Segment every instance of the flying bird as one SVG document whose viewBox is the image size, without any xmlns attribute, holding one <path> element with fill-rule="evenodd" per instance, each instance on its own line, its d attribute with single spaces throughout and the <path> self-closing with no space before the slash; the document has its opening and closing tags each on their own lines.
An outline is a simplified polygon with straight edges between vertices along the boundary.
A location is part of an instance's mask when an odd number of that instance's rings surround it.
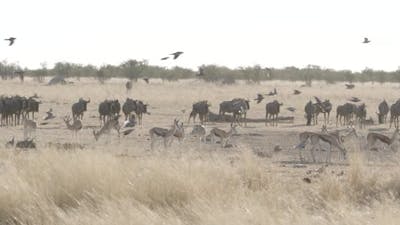
<svg viewBox="0 0 400 225">
<path fill-rule="evenodd" d="M 165 57 L 161 58 L 161 60 L 166 60 L 170 58 L 168 57 Z"/>
<path fill-rule="evenodd" d="M 302 94 L 301 93 L 301 91 L 295 89 L 293 94 L 296 95 Z"/>
<path fill-rule="evenodd" d="M 125 136 L 129 134 L 134 131 L 134 128 L 130 128 L 132 129 L 129 129 L 122 131 L 123 135 Z"/>
<path fill-rule="evenodd" d="M 351 97 L 353 98 L 349 99 L 349 101 L 354 102 L 360 102 L 361 100 L 360 99 L 356 97 Z"/>
<path fill-rule="evenodd" d="M 348 89 L 352 89 L 356 86 L 353 84 L 345 84 L 346 88 Z"/>
<path fill-rule="evenodd" d="M 9 37 L 11 38 L 5 39 L 3 40 L 9 41 L 9 46 L 13 45 L 16 39 L 15 37 Z"/>
<path fill-rule="evenodd" d="M 296 110 L 296 108 L 292 107 L 287 107 L 286 109 L 291 112 L 295 112 Z"/>
<path fill-rule="evenodd" d="M 148 84 L 149 84 L 149 78 L 143 78 L 144 81 Z"/>
<path fill-rule="evenodd" d="M 53 111 L 51 107 L 49 110 L 49 111 L 46 112 L 47 115 L 44 117 L 43 116 L 43 120 L 47 120 L 54 119 L 55 118 L 55 114 L 54 116 Z"/>
<path fill-rule="evenodd" d="M 257 105 L 258 104 L 265 98 L 261 95 L 263 94 L 257 94 L 257 98 L 253 100 L 257 101 Z"/>
<path fill-rule="evenodd" d="M 277 95 L 277 92 L 275 87 L 273 93 L 272 91 L 265 95 L 269 96 L 273 96 Z"/>
<path fill-rule="evenodd" d="M 173 55 L 173 59 L 175 60 L 176 59 L 182 54 L 185 52 L 178 51 L 176 52 L 172 53 L 169 55 Z"/>
<path fill-rule="evenodd" d="M 366 37 L 364 37 L 364 41 L 362 43 L 366 44 L 372 42 Z"/>
</svg>

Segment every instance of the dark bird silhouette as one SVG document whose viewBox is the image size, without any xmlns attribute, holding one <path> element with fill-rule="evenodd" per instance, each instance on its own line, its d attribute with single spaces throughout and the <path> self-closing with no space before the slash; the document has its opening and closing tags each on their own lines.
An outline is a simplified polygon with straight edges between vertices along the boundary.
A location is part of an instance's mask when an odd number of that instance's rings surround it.
<svg viewBox="0 0 400 225">
<path fill-rule="evenodd" d="M 185 52 L 178 51 L 174 53 L 169 54 L 172 55 L 173 55 L 173 59 L 175 60 L 176 59 L 182 54 Z"/>
<path fill-rule="evenodd" d="M 292 107 L 287 107 L 286 109 L 291 112 L 295 112 L 296 110 L 296 108 Z"/>
<path fill-rule="evenodd" d="M 258 104 L 265 98 L 261 95 L 263 94 L 257 94 L 257 98 L 253 100 L 257 101 L 257 105 Z"/>
<path fill-rule="evenodd" d="M 366 37 L 364 37 L 364 41 L 362 43 L 366 44 L 372 42 Z"/>
<path fill-rule="evenodd" d="M 352 89 L 356 86 L 353 84 L 345 84 L 346 88 L 348 89 Z"/>
<path fill-rule="evenodd" d="M 275 87 L 273 93 L 272 91 L 265 95 L 269 96 L 273 96 L 277 95 L 277 92 Z"/>
<path fill-rule="evenodd" d="M 9 41 L 9 46 L 13 45 L 16 39 L 15 37 L 9 37 L 11 38 L 5 39 L 3 40 Z"/>
<path fill-rule="evenodd" d="M 303 177 L 303 181 L 307 183 L 311 183 L 311 179 L 307 177 L 305 177 L 304 179 Z"/>
<path fill-rule="evenodd" d="M 43 120 L 47 120 L 54 119 L 55 118 L 55 114 L 54 116 L 53 111 L 51 107 L 49 110 L 49 111 L 46 112 L 47 115 L 43 118 Z"/>
<path fill-rule="evenodd" d="M 283 150 L 281 146 L 280 145 L 276 145 L 274 148 L 274 152 L 279 152 Z"/>
<path fill-rule="evenodd" d="M 360 102 L 361 100 L 360 99 L 356 97 L 351 97 L 353 98 L 349 99 L 349 101 L 354 102 Z"/>
<path fill-rule="evenodd" d="M 166 60 L 170 58 L 168 57 L 165 57 L 161 58 L 161 60 Z"/>
<path fill-rule="evenodd" d="M 143 78 L 144 81 L 148 84 L 149 84 L 149 78 Z"/>
<path fill-rule="evenodd" d="M 301 91 L 295 89 L 293 94 L 296 95 L 302 94 L 301 93 Z"/>
</svg>

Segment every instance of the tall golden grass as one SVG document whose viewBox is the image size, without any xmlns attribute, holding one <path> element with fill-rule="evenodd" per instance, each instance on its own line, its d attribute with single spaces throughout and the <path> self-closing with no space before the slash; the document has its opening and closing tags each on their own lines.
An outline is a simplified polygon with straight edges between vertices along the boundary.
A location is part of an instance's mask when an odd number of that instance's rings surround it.
<svg viewBox="0 0 400 225">
<path fill-rule="evenodd" d="M 373 168 L 365 165 L 355 155 L 344 175 L 340 176 L 331 172 L 336 167 L 329 167 L 318 177 L 312 177 L 310 184 L 302 181 L 305 173 L 291 175 L 270 161 L 256 157 L 250 150 L 243 148 L 237 153 L 227 154 L 222 152 L 213 154 L 196 151 L 181 152 L 174 149 L 141 157 L 118 157 L 106 151 L 91 150 L 68 152 L 45 149 L 35 152 L 22 152 L 18 154 L 2 149 L 0 168 L 0 220 L 2 224 L 394 224 L 398 223 L 400 192 L 399 168 Z"/>
</svg>

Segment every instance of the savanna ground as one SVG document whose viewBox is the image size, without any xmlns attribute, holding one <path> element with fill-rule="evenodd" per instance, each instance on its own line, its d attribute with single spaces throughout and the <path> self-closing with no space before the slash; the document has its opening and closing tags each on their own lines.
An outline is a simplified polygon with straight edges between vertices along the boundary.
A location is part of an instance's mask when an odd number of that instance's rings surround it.
<svg viewBox="0 0 400 225">
<path fill-rule="evenodd" d="M 304 104 L 314 96 L 330 99 L 334 106 L 345 103 L 351 96 L 359 97 L 367 104 L 368 116 L 376 119 L 375 108 L 384 97 L 391 104 L 398 98 L 399 84 L 356 84 L 355 90 L 346 90 L 343 84 L 328 85 L 314 82 L 313 87 L 300 88 L 301 83 L 275 81 L 258 84 L 239 84 L 223 86 L 192 80 L 165 83 L 154 81 L 147 85 L 143 82 L 135 83 L 131 92 L 127 93 L 122 80 L 114 80 L 102 85 L 88 79 L 65 86 L 47 86 L 29 81 L 22 84 L 16 81 L 4 81 L 0 84 L 1 94 L 30 96 L 36 93 L 41 97 L 40 113 L 36 116 L 39 125 L 46 111 L 52 107 L 57 118 L 46 125 L 40 125 L 36 133 L 37 150 L 23 151 L 2 148 L 0 152 L 0 224 L 268 224 L 398 224 L 400 213 L 400 171 L 397 153 L 386 149 L 372 155 L 367 159 L 362 148 L 368 129 L 381 129 L 390 136 L 394 129 L 384 131 L 389 125 L 375 125 L 358 131 L 360 139 L 345 143 L 349 153 L 347 161 L 339 160 L 337 151 L 333 152 L 332 163 L 321 174 L 315 171 L 324 166 L 320 163 L 300 164 L 297 151 L 292 149 L 298 142 L 298 133 L 307 130 L 319 131 L 321 126 L 305 127 Z M 211 111 L 217 112 L 220 101 L 241 97 L 253 99 L 257 93 L 267 93 L 277 87 L 278 96 L 265 98 L 267 102 L 276 99 L 284 103 L 281 116 L 295 116 L 294 123 L 281 123 L 278 127 L 266 126 L 262 123 L 248 123 L 247 127 L 238 127 L 238 135 L 231 138 L 232 148 L 221 148 L 219 144 L 202 143 L 189 135 L 193 123 L 187 124 L 188 115 L 194 102 L 205 99 L 211 102 Z M 98 104 L 105 99 L 118 98 L 122 104 L 127 96 L 148 102 L 151 115 L 144 115 L 143 125 L 127 136 L 118 139 L 116 132 L 95 142 L 91 129 L 99 129 Z M 170 127 L 175 117 L 184 122 L 187 135 L 183 143 L 174 142 L 167 150 L 161 144 L 151 151 L 148 131 L 152 126 Z M 91 99 L 83 120 L 84 128 L 76 139 L 67 129 L 61 117 L 71 114 L 71 104 L 81 97 Z M 0 140 L 3 144 L 14 136 L 18 140 L 22 140 L 22 127 L 0 127 Z M 265 100 L 260 104 L 251 103 L 248 118 L 263 118 L 265 114 Z M 86 147 L 82 150 L 64 150 L 48 147 L 50 143 L 80 143 Z M 229 123 L 209 123 L 206 128 L 218 127 L 229 130 Z M 336 129 L 333 111 L 328 129 Z M 324 162 L 326 152 L 318 152 L 318 160 Z M 289 106 L 297 107 L 295 114 L 284 109 Z M 293 95 L 293 89 L 301 89 L 302 95 Z M 277 144 L 283 149 L 278 152 L 273 151 Z M 311 183 L 303 182 L 304 177 L 310 178 Z M 305 157 L 310 161 L 309 152 L 304 152 Z"/>
</svg>

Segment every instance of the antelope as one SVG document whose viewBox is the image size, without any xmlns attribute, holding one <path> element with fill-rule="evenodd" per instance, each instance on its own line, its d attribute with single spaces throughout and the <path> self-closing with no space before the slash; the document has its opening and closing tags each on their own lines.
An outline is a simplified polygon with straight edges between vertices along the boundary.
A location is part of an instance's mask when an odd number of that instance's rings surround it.
<svg viewBox="0 0 400 225">
<path fill-rule="evenodd" d="M 373 146 L 376 142 L 378 140 L 389 146 L 391 149 L 393 143 L 398 140 L 399 136 L 399 129 L 397 128 L 390 139 L 388 136 L 381 134 L 372 132 L 368 133 L 367 138 L 367 149 L 369 150 L 373 150 L 372 148 Z"/>
<path fill-rule="evenodd" d="M 211 142 L 214 143 L 215 143 L 215 137 L 219 137 L 220 138 L 220 142 L 223 149 L 226 146 L 227 142 L 231 137 L 233 134 L 237 134 L 237 130 L 236 129 L 237 125 L 232 125 L 231 123 L 231 129 L 227 132 L 221 129 L 217 128 L 213 128 L 210 132 L 211 138 Z"/>
<path fill-rule="evenodd" d="M 23 117 L 24 134 L 24 139 L 28 139 L 26 138 L 31 137 L 31 134 L 36 132 L 37 125 L 35 121 L 28 119 L 25 117 Z"/>
<path fill-rule="evenodd" d="M 195 125 L 192 130 L 191 135 L 196 137 L 200 137 L 200 141 L 203 142 L 205 141 L 205 137 L 206 133 L 205 127 L 202 125 Z"/>
<path fill-rule="evenodd" d="M 301 153 L 301 149 L 304 149 L 306 145 L 307 140 L 310 139 L 312 147 L 310 151 L 311 151 L 311 155 L 314 163 L 315 162 L 316 162 L 314 154 L 314 150 L 319 148 L 320 142 L 321 141 L 322 141 L 329 144 L 328 155 L 327 153 L 326 163 L 330 163 L 331 152 L 332 146 L 333 146 L 339 149 L 342 153 L 344 159 L 346 159 L 346 150 L 342 144 L 340 140 L 340 138 L 335 137 L 335 136 L 328 133 L 324 133 L 308 132 L 307 131 L 299 134 L 300 142 L 295 148 L 295 149 L 299 149 L 299 154 L 301 162 L 303 159 Z"/>
<path fill-rule="evenodd" d="M 174 122 L 172 126 L 169 130 L 164 128 L 156 127 L 154 127 L 149 130 L 149 134 L 151 139 L 151 149 L 155 148 L 154 147 L 154 144 L 156 140 L 157 137 L 159 137 L 163 138 L 164 146 L 166 148 L 172 143 L 172 139 L 179 128 L 179 123 L 178 125 L 179 120 L 175 119 L 174 118 Z"/>
<path fill-rule="evenodd" d="M 64 119 L 63 119 L 67 127 L 67 129 L 72 131 L 74 136 L 77 136 L 78 131 L 82 129 L 82 124 L 81 120 L 80 120 L 76 118 L 75 117 L 72 124 L 70 123 L 71 119 L 70 116 L 65 116 Z"/>
<path fill-rule="evenodd" d="M 114 129 L 118 132 L 118 138 L 120 134 L 120 126 L 118 120 L 120 116 L 121 115 L 116 115 L 118 116 L 112 116 L 112 118 L 110 120 L 106 121 L 104 125 L 101 127 L 99 131 L 97 131 L 93 130 L 93 134 L 95 138 L 96 142 L 103 134 L 110 134 L 111 130 Z"/>
</svg>

